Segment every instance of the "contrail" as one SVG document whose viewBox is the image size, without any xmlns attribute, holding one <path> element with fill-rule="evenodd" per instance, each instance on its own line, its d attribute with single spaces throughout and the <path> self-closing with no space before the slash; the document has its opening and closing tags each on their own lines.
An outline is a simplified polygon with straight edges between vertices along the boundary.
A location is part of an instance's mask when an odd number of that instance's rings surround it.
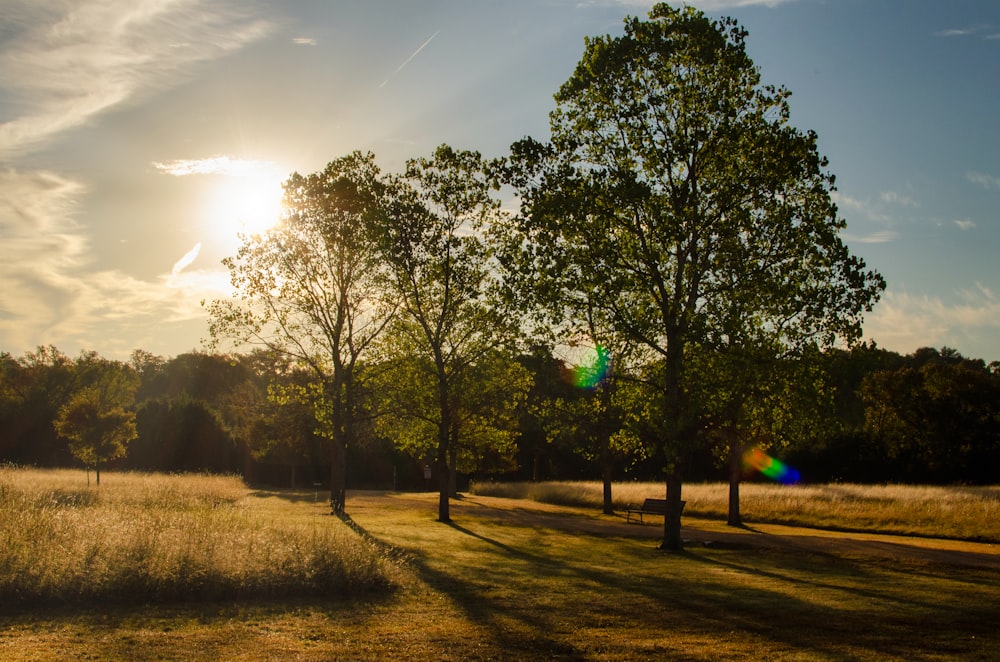
<svg viewBox="0 0 1000 662">
<path fill-rule="evenodd" d="M 192 249 L 178 260 L 174 265 L 171 271 L 171 276 L 176 276 L 194 261 L 198 256 L 202 245 L 199 241 Z"/>
<path fill-rule="evenodd" d="M 378 86 L 378 90 L 382 88 L 406 66 L 440 33 L 440 29 L 432 35 L 415 50 L 393 73 Z"/>
</svg>

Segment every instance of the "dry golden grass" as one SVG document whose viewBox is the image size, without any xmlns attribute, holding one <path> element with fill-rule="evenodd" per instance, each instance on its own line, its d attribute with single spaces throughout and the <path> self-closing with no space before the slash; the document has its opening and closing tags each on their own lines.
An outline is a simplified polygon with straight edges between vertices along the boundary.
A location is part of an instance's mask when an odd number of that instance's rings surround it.
<svg viewBox="0 0 1000 662">
<path fill-rule="evenodd" d="M 584 508 L 475 496 L 454 501 L 452 526 L 436 522 L 436 494 L 351 494 L 346 503 L 355 527 L 378 547 L 391 548 L 406 561 L 387 567 L 399 587 L 395 593 L 343 600 L 320 599 L 241 600 L 25 611 L 0 617 L 0 658 L 6 661 L 62 659 L 263 660 L 675 660 L 829 660 L 994 659 L 1000 643 L 1000 575 L 993 569 L 919 561 L 919 557 L 890 563 L 857 550 L 844 557 L 831 550 L 811 551 L 735 546 L 692 546 L 682 554 L 663 554 L 651 539 L 638 536 L 657 527 L 629 525 Z M 246 507 L 277 519 L 299 523 L 325 517 L 326 506 L 308 493 L 281 492 L 251 493 Z M 607 533 L 584 533 L 577 524 L 606 523 Z M 692 520 L 692 526 L 728 527 L 706 520 Z M 754 536 L 743 530 L 730 535 Z"/>
<path fill-rule="evenodd" d="M 741 513 L 745 521 L 779 523 L 821 528 L 936 537 L 1000 543 L 1000 487 L 944 487 L 889 485 L 784 485 L 757 483 L 741 484 Z M 600 508 L 604 496 L 599 482 L 515 482 L 511 483 L 475 483 L 472 491 L 480 495 L 527 499 L 556 504 Z M 726 518 L 728 510 L 728 484 L 684 484 L 682 494 L 687 503 L 684 512 L 685 517 Z M 613 484 L 613 498 L 616 508 L 623 509 L 631 504 L 641 504 L 645 498 L 664 498 L 664 484 L 634 482 Z"/>
<path fill-rule="evenodd" d="M 0 603 L 6 606 L 91 601 L 135 602 L 287 595 L 346 595 L 390 589 L 383 558 L 335 519 L 285 520 L 269 515 L 238 478 L 196 475 L 105 474 L 101 486 L 88 485 L 82 472 L 0 468 Z"/>
</svg>

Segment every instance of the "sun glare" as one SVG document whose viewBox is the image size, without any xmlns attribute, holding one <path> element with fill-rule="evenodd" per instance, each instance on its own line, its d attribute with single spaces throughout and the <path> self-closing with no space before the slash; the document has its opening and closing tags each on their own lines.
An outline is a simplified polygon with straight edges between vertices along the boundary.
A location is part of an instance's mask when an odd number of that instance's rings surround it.
<svg viewBox="0 0 1000 662">
<path fill-rule="evenodd" d="M 251 235 L 263 233 L 278 222 L 281 212 L 282 192 L 281 179 L 271 176 L 255 175 L 251 176 L 222 176 L 211 193 L 207 211 L 210 223 L 229 239 L 233 240 L 240 234 Z"/>
</svg>

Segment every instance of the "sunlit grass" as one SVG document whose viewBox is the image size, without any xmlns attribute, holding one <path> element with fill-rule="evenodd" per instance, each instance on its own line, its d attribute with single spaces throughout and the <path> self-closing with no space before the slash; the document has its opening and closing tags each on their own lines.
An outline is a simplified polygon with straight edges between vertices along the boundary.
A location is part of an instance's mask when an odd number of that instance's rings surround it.
<svg viewBox="0 0 1000 662">
<path fill-rule="evenodd" d="M 199 475 L 104 474 L 101 486 L 87 485 L 83 472 L 0 468 L 0 602 L 8 606 L 35 603 L 109 601 L 124 602 L 268 597 L 290 595 L 348 596 L 390 588 L 383 557 L 335 518 L 285 518 L 268 513 L 263 499 L 249 498 L 249 491 L 239 478 Z"/>
<path fill-rule="evenodd" d="M 840 484 L 832 485 L 787 485 L 746 483 L 741 486 L 741 513 L 745 521 L 779 523 L 813 527 L 1000 542 L 1000 487 L 956 487 Z M 473 485 L 473 492 L 480 495 L 528 499 L 549 503 L 600 508 L 603 502 L 602 484 L 598 482 L 484 483 Z M 726 519 L 728 511 L 728 484 L 684 484 L 682 494 L 686 503 L 684 516 Z M 641 504 L 645 498 L 664 498 L 666 488 L 660 483 L 622 483 L 613 485 L 613 501 L 618 510 L 633 504 Z"/>
<path fill-rule="evenodd" d="M 993 567 L 967 566 L 904 556 L 895 561 L 857 549 L 842 555 L 837 550 L 694 544 L 682 554 L 662 553 L 651 538 L 633 534 L 644 527 L 626 527 L 616 518 L 582 509 L 479 496 L 455 499 L 452 525 L 436 521 L 437 494 L 357 493 L 348 496 L 347 507 L 358 533 L 394 551 L 403 561 L 388 566 L 398 587 L 390 599 L 349 601 L 291 597 L 265 601 L 196 602 L 107 606 L 0 613 L 0 659 L 213 660 L 500 660 L 892 660 L 995 659 L 1000 640 L 995 624 L 1000 616 L 1000 577 Z M 255 492 L 237 505 L 298 526 L 316 518 L 326 507 L 309 492 Z M 598 520 L 610 525 L 605 533 L 588 533 L 576 526 Z M 961 544 L 972 557 L 983 557 L 985 545 Z M 694 525 L 720 531 L 724 524 L 702 520 Z M 736 537 L 759 535 L 735 531 Z"/>
</svg>

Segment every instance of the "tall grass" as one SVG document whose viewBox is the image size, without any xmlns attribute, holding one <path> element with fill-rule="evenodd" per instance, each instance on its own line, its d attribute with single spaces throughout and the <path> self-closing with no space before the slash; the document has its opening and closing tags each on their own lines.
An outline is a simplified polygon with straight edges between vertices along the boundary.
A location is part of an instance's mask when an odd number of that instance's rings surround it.
<svg viewBox="0 0 1000 662">
<path fill-rule="evenodd" d="M 847 530 L 938 537 L 1000 543 L 1000 487 L 957 487 L 835 484 L 829 485 L 782 485 L 745 482 L 741 487 L 741 513 L 745 522 L 764 522 Z M 603 502 L 602 484 L 598 482 L 551 482 L 475 483 L 472 491 L 479 495 L 529 499 L 556 504 L 600 508 Z M 682 495 L 686 503 L 684 516 L 726 519 L 728 511 L 728 484 L 684 484 Z M 613 485 L 613 499 L 616 509 L 623 509 L 632 504 L 641 504 L 645 498 L 663 498 L 665 489 L 663 483 L 622 483 Z"/>
<path fill-rule="evenodd" d="M 17 469 L 0 467 L 0 604 L 10 605 L 59 602 L 151 602 L 172 600 L 309 595 L 344 596 L 389 589 L 391 582 L 386 573 L 386 560 L 339 521 L 331 518 L 300 519 L 279 517 L 265 512 L 239 478 L 196 475 L 107 474 L 100 487 L 88 486 L 79 471 Z"/>
</svg>

